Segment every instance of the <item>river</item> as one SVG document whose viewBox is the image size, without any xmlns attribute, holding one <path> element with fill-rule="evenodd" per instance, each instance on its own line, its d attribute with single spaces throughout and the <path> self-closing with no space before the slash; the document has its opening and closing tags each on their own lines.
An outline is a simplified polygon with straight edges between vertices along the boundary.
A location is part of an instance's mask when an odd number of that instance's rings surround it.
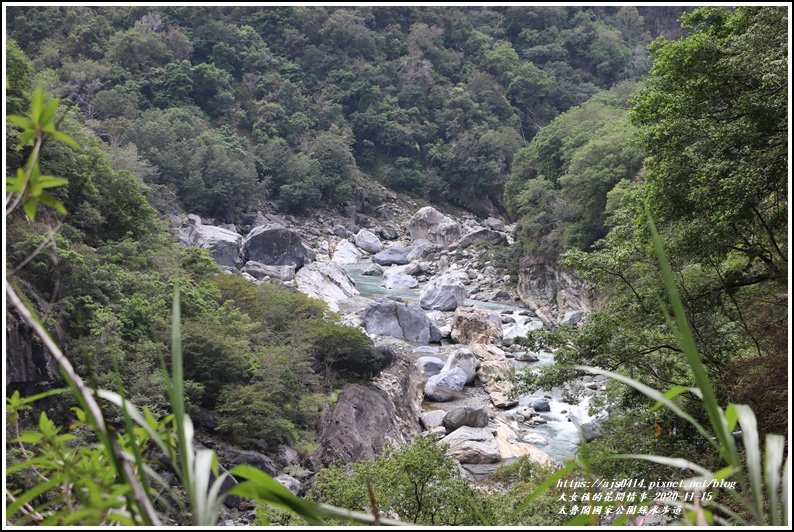
<svg viewBox="0 0 794 532">
<path fill-rule="evenodd" d="M 535 433 L 545 437 L 549 444 L 537 447 L 559 462 L 574 456 L 580 437 L 578 427 L 569 420 L 569 415 L 574 415 L 582 422 L 587 422 L 592 418 L 587 414 L 589 397 L 578 404 L 569 404 L 564 401 L 562 390 L 556 387 L 550 390 L 539 390 L 532 394 L 519 397 L 519 405 L 504 412 L 511 413 L 524 406 L 530 406 L 533 400 L 546 396 L 551 397 L 549 401 L 551 411 L 544 414 L 548 420 L 546 424 L 527 429 L 526 433 Z M 374 300 L 384 296 L 396 296 L 415 303 L 419 300 L 420 289 L 387 289 L 381 286 L 381 276 L 364 276 L 363 273 L 371 264 L 370 260 L 358 263 L 343 265 L 363 297 Z M 507 313 L 518 323 L 523 325 L 538 319 L 526 316 L 526 308 L 517 304 L 489 302 L 467 299 L 465 304 L 503 315 Z M 520 362 L 511 359 L 517 371 L 530 370 L 554 364 L 554 355 L 548 352 L 537 353 L 539 360 L 533 363 Z M 457 402 L 450 403 L 430 403 L 432 407 L 448 409 Z M 483 390 L 481 401 L 488 397 Z"/>
</svg>

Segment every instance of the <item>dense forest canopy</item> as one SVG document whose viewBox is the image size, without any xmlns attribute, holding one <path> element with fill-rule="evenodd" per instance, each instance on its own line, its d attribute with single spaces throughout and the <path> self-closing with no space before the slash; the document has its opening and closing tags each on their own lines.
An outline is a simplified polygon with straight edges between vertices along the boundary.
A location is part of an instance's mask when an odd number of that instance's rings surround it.
<svg viewBox="0 0 794 532">
<path fill-rule="evenodd" d="M 682 8 L 626 7 L 331 8 L 308 7 L 14 8 L 9 10 L 8 33 L 35 62 L 38 78 L 54 94 L 76 104 L 99 136 L 122 151 L 125 165 L 134 154 L 150 166 L 142 177 L 157 190 L 167 189 L 187 211 L 230 219 L 239 211 L 270 197 L 297 211 L 347 202 L 360 180 L 375 180 L 393 188 L 447 201 L 483 212 L 502 209 L 502 187 L 510 173 L 513 157 L 554 117 L 620 81 L 639 78 L 650 67 L 646 44 L 661 33 L 673 37 L 681 32 L 675 20 Z"/>
<path fill-rule="evenodd" d="M 356 221 L 357 206 L 382 202 L 434 204 L 446 212 L 469 212 L 515 231 L 479 256 L 504 285 L 533 285 L 549 292 L 563 317 L 563 284 L 572 278 L 587 311 L 579 324 L 550 323 L 515 339 L 516 348 L 553 351 L 556 364 L 516 378 L 520 392 L 539 393 L 584 377 L 575 364 L 616 372 L 640 387 L 611 382 L 589 405 L 601 413 L 598 438 L 585 438 L 576 449 L 590 476 L 686 478 L 694 474 L 661 461 L 605 459 L 618 452 L 685 458 L 723 474 L 727 453 L 696 428 L 710 421 L 679 325 L 672 322 L 671 283 L 681 294 L 681 309 L 719 406 L 747 403 L 755 413 L 760 440 L 774 433 L 787 435 L 789 381 L 788 12 L 784 7 L 207 7 L 15 7 L 6 9 L 7 114 L 14 116 L 6 130 L 7 193 L 19 200 L 7 212 L 6 272 L 10 289 L 41 316 L 43 324 L 90 387 L 122 391 L 165 434 L 171 421 L 172 303 L 177 287 L 181 298 L 180 343 L 184 351 L 184 405 L 202 442 L 220 452 L 275 456 L 287 444 L 304 458 L 317 450 L 319 430 L 347 384 L 366 384 L 396 360 L 351 320 L 283 282 L 250 282 L 234 265 L 221 267 L 207 250 L 175 243 L 188 212 L 240 238 L 265 212 L 307 226 L 319 219 Z M 429 436 L 369 461 L 318 468 L 308 498 L 368 512 L 374 485 L 385 508 L 419 524 L 562 524 L 555 487 L 523 504 L 552 475 L 580 475 L 521 458 L 476 489 Z M 79 491 L 121 493 L 130 486 L 113 473 L 114 454 L 103 453 L 79 403 L 69 395 L 45 399 L 41 418 L 17 394 L 7 399 L 9 483 L 15 495 L 46 502 L 51 522 L 146 522 L 116 501 L 86 497 Z M 18 308 L 7 310 L 7 337 L 42 362 L 44 352 Z M 53 365 L 43 361 L 15 391 L 29 395 L 63 384 Z M 765 522 L 769 516 L 721 493 L 719 502 L 729 519 Z M 257 506 L 257 524 L 306 524 L 282 506 Z M 648 220 L 655 222 L 674 273 L 666 282 Z M 659 390 L 681 410 L 661 409 L 640 388 Z M 310 227 L 329 242 L 352 242 L 319 225 Z M 119 410 L 107 410 L 113 430 L 128 422 Z M 185 511 L 172 518 L 176 524 L 197 523 L 196 512 Z M 746 440 L 740 445 L 742 460 L 755 456 Z M 163 457 L 152 452 L 145 457 L 160 468 Z M 24 523 L 44 521 L 22 511 Z M 541 264 L 548 277 L 531 278 Z"/>
</svg>

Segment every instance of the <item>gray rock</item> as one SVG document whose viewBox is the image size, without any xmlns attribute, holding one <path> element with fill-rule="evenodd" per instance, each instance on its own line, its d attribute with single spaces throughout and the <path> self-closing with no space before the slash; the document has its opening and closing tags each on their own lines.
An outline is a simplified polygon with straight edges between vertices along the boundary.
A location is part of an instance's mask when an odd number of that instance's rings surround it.
<svg viewBox="0 0 794 532">
<path fill-rule="evenodd" d="M 381 251 L 383 247 L 379 238 L 372 232 L 366 229 L 362 229 L 355 235 L 355 244 L 361 249 L 367 252 L 375 254 Z"/>
<path fill-rule="evenodd" d="M 367 333 L 384 335 L 424 344 L 441 341 L 441 334 L 434 322 L 432 322 L 418 305 L 412 304 L 400 303 L 387 299 L 379 299 L 366 307 L 363 320 Z"/>
<path fill-rule="evenodd" d="M 384 271 L 383 267 L 378 264 L 373 263 L 362 272 L 362 275 L 371 276 L 378 276 L 382 275 Z"/>
<path fill-rule="evenodd" d="M 444 215 L 432 207 L 425 207 L 416 212 L 408 223 L 410 235 L 413 240 L 422 239 L 426 239 L 437 245 L 444 246 L 448 246 L 459 240 L 462 234 L 462 227 L 452 219 Z"/>
<path fill-rule="evenodd" d="M 460 393 L 465 386 L 468 377 L 462 368 L 454 368 L 450 370 L 443 370 L 438 374 L 433 376 L 428 379 L 424 389 L 425 397 L 431 401 L 444 402 L 460 397 Z"/>
<path fill-rule="evenodd" d="M 475 376 L 479 365 L 479 361 L 472 351 L 466 348 L 459 348 L 450 354 L 442 370 L 451 370 L 455 368 L 459 368 L 463 370 L 466 376 L 466 384 L 473 382 Z"/>
<path fill-rule="evenodd" d="M 383 266 L 396 265 L 404 265 L 409 263 L 408 255 L 412 248 L 402 247 L 394 247 L 383 250 L 372 257 L 372 262 Z"/>
<path fill-rule="evenodd" d="M 492 246 L 507 245 L 507 235 L 504 233 L 485 228 L 482 228 L 468 233 L 460 239 L 459 246 L 461 249 L 472 245 L 478 242 L 486 246 Z"/>
<path fill-rule="evenodd" d="M 343 238 L 348 238 L 354 234 L 346 228 L 339 223 L 332 228 L 331 233 L 336 236 Z"/>
<path fill-rule="evenodd" d="M 439 348 L 434 346 L 419 346 L 412 351 L 413 354 L 419 354 L 423 355 L 430 356 L 438 354 Z"/>
<path fill-rule="evenodd" d="M 278 454 L 279 458 L 284 464 L 288 466 L 293 465 L 299 465 L 300 459 L 298 452 L 294 449 L 286 445 L 278 445 Z"/>
<path fill-rule="evenodd" d="M 533 400 L 532 405 L 533 409 L 538 412 L 548 412 L 551 410 L 550 405 L 548 400 L 544 398 Z"/>
<path fill-rule="evenodd" d="M 438 247 L 426 239 L 417 239 L 412 245 L 408 257 L 409 261 L 413 261 L 421 259 L 436 251 Z"/>
<path fill-rule="evenodd" d="M 530 352 L 517 352 L 515 355 L 515 360 L 522 362 L 536 362 L 540 359 L 536 355 Z"/>
<path fill-rule="evenodd" d="M 295 267 L 291 265 L 280 266 L 274 265 L 267 265 L 254 261 L 248 261 L 242 269 L 241 271 L 248 274 L 257 279 L 260 280 L 266 277 L 276 278 L 285 281 L 293 280 L 295 276 Z"/>
<path fill-rule="evenodd" d="M 464 304 L 467 294 L 463 279 L 467 275 L 459 271 L 457 272 L 444 274 L 430 281 L 420 293 L 420 306 L 429 310 L 438 310 L 445 311 L 454 310 L 459 306 Z"/>
<path fill-rule="evenodd" d="M 447 413 L 443 410 L 432 410 L 421 414 L 421 421 L 423 426 L 428 430 L 438 427 L 442 426 L 445 417 Z"/>
<path fill-rule="evenodd" d="M 565 313 L 563 318 L 560 322 L 561 325 L 575 325 L 581 322 L 584 316 L 584 312 L 581 310 L 574 310 L 566 312 Z"/>
<path fill-rule="evenodd" d="M 463 344 L 493 344 L 500 345 L 502 338 L 502 328 L 501 321 L 498 316 L 473 307 L 458 307 L 453 317 L 451 333 L 452 338 L 455 342 Z"/>
<path fill-rule="evenodd" d="M 299 495 L 302 491 L 302 486 L 300 481 L 290 475 L 286 474 L 282 474 L 274 478 L 275 480 L 290 491 L 294 495 Z"/>
<path fill-rule="evenodd" d="M 265 455 L 256 451 L 238 449 L 231 447 L 225 447 L 222 452 L 224 459 L 222 463 L 229 469 L 241 464 L 250 465 L 272 476 L 276 475 L 277 467 L 273 460 Z"/>
<path fill-rule="evenodd" d="M 340 265 L 332 262 L 314 262 L 299 270 L 296 275 L 295 280 L 299 291 L 309 296 L 325 301 L 332 311 L 339 311 L 339 302 L 359 294 L 348 274 Z"/>
<path fill-rule="evenodd" d="M 195 246 L 208 250 L 220 266 L 234 267 L 239 258 L 240 248 L 243 238 L 235 231 L 216 226 L 202 224 L 200 218 L 195 215 L 188 215 L 189 224 L 187 228 L 180 230 L 180 243 L 189 246 Z"/>
<path fill-rule="evenodd" d="M 398 231 L 393 227 L 388 225 L 384 225 L 384 226 L 380 228 L 379 233 L 382 238 L 386 240 L 396 240 L 399 235 Z"/>
<path fill-rule="evenodd" d="M 254 261 L 270 265 L 291 265 L 297 269 L 302 268 L 310 255 L 307 249 L 303 244 L 299 235 L 293 231 L 272 224 L 254 227 L 249 233 L 243 242 L 243 262 Z"/>
<path fill-rule="evenodd" d="M 505 231 L 505 225 L 503 221 L 492 217 L 490 217 L 482 222 L 482 225 L 489 229 L 496 231 Z"/>
<path fill-rule="evenodd" d="M 377 458 L 386 443 L 390 442 L 399 445 L 412 441 L 421 431 L 419 420 L 421 411 L 423 376 L 407 357 L 400 357 L 393 365 L 378 376 L 372 385 L 348 384 L 343 387 L 332 410 L 323 413 L 317 439 L 318 449 L 310 458 L 314 468 L 338 461 L 344 464 Z"/>
<path fill-rule="evenodd" d="M 480 428 L 488 426 L 489 418 L 487 412 L 483 409 L 468 405 L 454 408 L 448 411 L 444 417 L 442 422 L 448 433 L 452 432 L 459 428 L 464 426 Z"/>
<path fill-rule="evenodd" d="M 538 446 L 545 446 L 549 444 L 549 442 L 547 438 L 541 434 L 535 433 L 527 433 L 522 439 L 523 442 Z"/>
<path fill-rule="evenodd" d="M 448 453 L 462 463 L 471 464 L 486 464 L 497 463 L 501 461 L 501 456 L 495 439 L 490 430 L 483 428 L 476 428 L 463 426 L 444 437 L 439 443 L 448 445 Z"/>
<path fill-rule="evenodd" d="M 331 260 L 336 263 L 343 264 L 352 264 L 358 262 L 364 253 L 348 240 L 340 240 L 336 245 L 333 252 Z"/>
<path fill-rule="evenodd" d="M 416 360 L 417 367 L 421 370 L 425 377 L 429 378 L 441 372 L 445 365 L 445 362 L 439 358 L 430 356 L 423 356 Z"/>
<path fill-rule="evenodd" d="M 418 286 L 418 280 L 414 277 L 394 268 L 390 268 L 385 270 L 384 271 L 381 286 L 388 289 L 412 289 Z"/>
<path fill-rule="evenodd" d="M 502 343 L 506 346 L 510 346 L 514 343 L 516 338 L 526 336 L 530 329 L 518 324 L 513 323 L 503 327 L 502 335 Z"/>
</svg>

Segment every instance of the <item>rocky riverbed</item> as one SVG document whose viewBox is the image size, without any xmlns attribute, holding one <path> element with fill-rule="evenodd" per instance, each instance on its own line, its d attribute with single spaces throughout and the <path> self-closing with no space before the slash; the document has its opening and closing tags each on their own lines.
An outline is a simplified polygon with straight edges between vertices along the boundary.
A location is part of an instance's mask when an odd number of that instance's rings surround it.
<svg viewBox="0 0 794 532">
<path fill-rule="evenodd" d="M 192 214 L 179 228 L 180 242 L 209 249 L 220 265 L 255 282 L 277 282 L 324 301 L 348 324 L 365 330 L 377 348 L 393 351 L 395 363 L 369 384 L 346 384 L 335 406 L 324 413 L 318 451 L 304 465 L 311 470 L 335 460 L 347 462 L 373 458 L 386 442 L 404 444 L 423 433 L 449 445 L 449 451 L 475 479 L 491 473 L 498 465 L 525 455 L 540 463 L 560 462 L 573 454 L 581 436 L 598 437 L 598 419 L 588 416 L 589 397 L 602 391 L 606 383 L 593 376 L 568 385 L 568 390 L 539 391 L 529 396 L 515 395 L 512 382 L 516 372 L 553 364 L 553 353 L 529 352 L 515 344 L 515 339 L 537 328 L 563 323 L 575 324 L 584 318 L 586 294 L 578 291 L 575 280 L 543 270 L 541 278 L 513 285 L 508 274 L 488 260 L 492 246 L 513 244 L 513 228 L 492 217 L 485 220 L 447 215 L 430 206 L 408 213 L 386 203 L 375 215 L 340 219 L 319 217 L 304 224 L 290 217 L 258 215 L 248 227 L 212 225 Z M 300 492 L 301 481 L 289 475 L 280 478 Z M 521 290 L 537 304 L 528 309 Z M 553 295 L 537 302 L 539 292 Z M 237 229 L 247 229 L 245 237 Z"/>
</svg>

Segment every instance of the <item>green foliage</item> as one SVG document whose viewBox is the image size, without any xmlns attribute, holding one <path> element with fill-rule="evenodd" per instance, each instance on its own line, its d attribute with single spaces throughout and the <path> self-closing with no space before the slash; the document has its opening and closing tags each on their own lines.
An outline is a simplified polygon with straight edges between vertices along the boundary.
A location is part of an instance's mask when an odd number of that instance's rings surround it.
<svg viewBox="0 0 794 532">
<path fill-rule="evenodd" d="M 620 180 L 634 180 L 642 164 L 642 151 L 631 141 L 635 132 L 625 118 L 626 96 L 631 89 L 631 85 L 621 85 L 608 92 L 602 93 L 559 116 L 536 136 L 528 147 L 518 152 L 514 158 L 512 174 L 505 188 L 505 200 L 514 216 L 520 216 L 518 234 L 528 253 L 555 259 L 567 249 L 589 249 L 595 241 L 606 235 L 605 212 L 608 193 Z"/>
<path fill-rule="evenodd" d="M 68 183 L 67 179 L 41 174 L 39 170 L 39 157 L 45 138 L 50 137 L 75 149 L 81 149 L 71 136 L 56 129 L 55 118 L 59 102 L 56 98 L 46 103 L 43 91 L 39 88 L 35 91 L 31 100 L 28 116 L 12 115 L 7 117 L 8 121 L 21 128 L 18 138 L 19 149 L 28 145 L 33 147 L 25 166 L 18 169 L 15 177 L 7 177 L 6 192 L 10 193 L 14 199 L 8 212 L 20 205 L 30 222 L 35 220 L 39 204 L 47 206 L 62 215 L 66 214 L 66 208 L 60 200 L 45 190 L 63 186 Z"/>
<path fill-rule="evenodd" d="M 6 74 L 7 78 L 6 95 L 6 112 L 9 114 L 21 114 L 29 105 L 29 95 L 33 70 L 33 65 L 15 40 L 8 40 L 6 44 Z"/>
<path fill-rule="evenodd" d="M 256 207 L 264 198 L 278 199 L 286 209 L 299 212 L 322 206 L 340 207 L 352 200 L 356 176 L 486 213 L 501 207 L 503 185 L 510 174 L 513 155 L 558 114 L 625 79 L 637 79 L 648 69 L 646 42 L 661 31 L 676 33 L 672 23 L 682 9 L 673 8 L 645 17 L 645 9 L 559 8 L 429 8 L 420 12 L 410 7 L 325 9 L 296 7 L 252 9 L 120 8 L 112 11 L 74 8 L 16 7 L 9 11 L 10 50 L 18 75 L 26 71 L 17 51 L 24 50 L 39 68 L 52 69 L 54 93 L 68 95 L 100 133 L 136 144 L 142 156 L 160 172 L 158 183 L 178 182 L 175 200 L 186 209 L 228 218 L 234 208 Z M 200 128 L 189 118 L 192 139 L 227 128 L 234 140 L 222 148 L 214 141 L 180 139 L 158 129 L 179 128 L 169 110 L 189 110 L 204 122 Z M 212 174 L 235 177 L 234 187 L 221 189 Z M 152 108 L 167 111 L 155 128 L 140 124 L 153 119 Z M 200 152 L 209 144 L 214 153 L 191 160 L 178 154 Z M 268 144 L 287 147 L 274 158 L 263 155 Z M 153 146 L 177 155 L 172 162 L 154 153 Z M 284 172 L 276 160 L 291 161 Z M 241 145 L 242 154 L 227 145 Z"/>
<path fill-rule="evenodd" d="M 379 511 L 387 514 L 394 512 L 403 520 L 422 525 L 472 525 L 488 522 L 487 515 L 488 510 L 482 499 L 463 476 L 452 458 L 430 438 L 419 437 L 409 446 L 399 449 L 388 449 L 374 462 L 359 462 L 349 471 L 338 465 L 328 467 L 318 473 L 310 495 L 319 501 L 339 506 L 369 511 L 370 502 L 366 485 L 370 482 Z"/>
</svg>

